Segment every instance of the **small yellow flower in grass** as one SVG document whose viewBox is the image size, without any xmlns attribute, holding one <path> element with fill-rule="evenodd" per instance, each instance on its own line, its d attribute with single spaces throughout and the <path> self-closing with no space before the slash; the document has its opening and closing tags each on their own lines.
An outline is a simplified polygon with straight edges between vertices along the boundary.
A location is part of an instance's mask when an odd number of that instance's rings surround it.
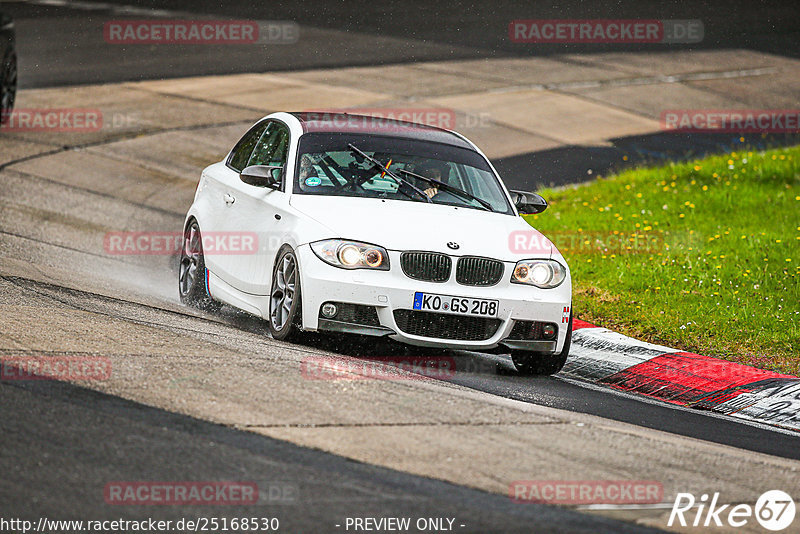
<svg viewBox="0 0 800 534">
<path fill-rule="evenodd" d="M 683 218 L 686 216 L 682 213 L 680 213 L 679 216 L 679 218 Z"/>
<path fill-rule="evenodd" d="M 707 185 L 703 185 L 702 188 L 703 191 L 707 191 L 708 190 L 708 186 Z"/>
<path fill-rule="evenodd" d="M 614 254 L 613 254 L 610 256 L 612 259 L 617 257 L 616 256 L 615 254 Z"/>
<path fill-rule="evenodd" d="M 777 158 L 777 156 L 773 154 L 771 158 L 772 160 L 776 160 Z"/>
<path fill-rule="evenodd" d="M 711 251 L 707 251 L 706 254 L 707 255 L 713 254 L 712 253 Z"/>
<path fill-rule="evenodd" d="M 791 259 L 791 258 L 785 258 L 787 259 L 784 261 L 789 262 L 793 261 Z"/>
<path fill-rule="evenodd" d="M 584 206 L 588 206 L 588 202 L 583 202 L 582 205 Z"/>
<path fill-rule="evenodd" d="M 642 198 L 642 193 L 637 193 L 636 196 L 638 198 Z M 800 197 L 797 197 L 797 200 L 800 200 Z"/>
<path fill-rule="evenodd" d="M 796 196 L 795 199 L 796 201 L 800 201 L 800 196 Z"/>
<path fill-rule="evenodd" d="M 625 188 L 626 190 L 630 190 L 631 188 L 631 187 L 629 184 L 625 186 Z"/>
<path fill-rule="evenodd" d="M 694 168 L 695 171 L 697 171 L 701 170 L 701 166 L 697 165 L 695 165 Z"/>
<path fill-rule="evenodd" d="M 739 141 L 743 143 L 745 142 L 745 138 L 743 137 L 741 137 L 740 136 Z"/>
<path fill-rule="evenodd" d="M 626 155 L 622 157 L 623 161 L 627 161 L 628 160 L 628 156 Z"/>
<path fill-rule="evenodd" d="M 643 228 L 644 231 L 647 231 L 652 230 L 652 227 L 648 225 Z"/>
<path fill-rule="evenodd" d="M 665 192 L 669 190 L 669 186 L 665 186 L 662 188 L 662 192 L 663 191 Z"/>
<path fill-rule="evenodd" d="M 591 263 L 593 261 L 591 259 L 587 259 L 587 263 Z"/>
<path fill-rule="evenodd" d="M 719 292 L 714 292 L 713 295 L 718 296 L 719 296 Z"/>
<path fill-rule="evenodd" d="M 661 288 L 660 286 L 656 286 L 655 289 L 656 290 L 660 290 Z"/>
<path fill-rule="evenodd" d="M 696 180 L 692 180 L 690 183 L 692 184 L 690 185 L 696 185 Z"/>
<path fill-rule="evenodd" d="M 731 159 L 730 159 L 727 161 L 728 165 L 733 165 L 734 163 L 735 162 Z"/>
<path fill-rule="evenodd" d="M 774 241 L 777 243 L 781 243 L 783 241 L 779 239 L 778 239 Z"/>
<path fill-rule="evenodd" d="M 784 160 L 786 159 L 786 156 L 782 154 L 782 155 L 779 156 L 779 159 Z"/>
</svg>

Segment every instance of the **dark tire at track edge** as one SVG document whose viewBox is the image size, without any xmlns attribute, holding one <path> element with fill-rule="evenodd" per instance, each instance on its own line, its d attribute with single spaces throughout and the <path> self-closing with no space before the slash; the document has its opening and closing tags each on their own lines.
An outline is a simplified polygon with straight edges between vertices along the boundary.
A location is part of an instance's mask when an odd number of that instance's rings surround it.
<svg viewBox="0 0 800 534">
<path fill-rule="evenodd" d="M 16 54 L 10 50 L 2 60 L 0 67 L 0 125 L 7 123 L 14 106 L 17 88 L 17 61 Z"/>
<path fill-rule="evenodd" d="M 571 344 L 573 319 L 571 313 L 567 329 L 567 337 L 563 348 L 561 352 L 557 354 L 547 354 L 525 351 L 512 351 L 511 357 L 515 367 L 520 375 L 530 376 L 533 375 L 552 375 L 562 370 L 569 355 Z"/>
</svg>

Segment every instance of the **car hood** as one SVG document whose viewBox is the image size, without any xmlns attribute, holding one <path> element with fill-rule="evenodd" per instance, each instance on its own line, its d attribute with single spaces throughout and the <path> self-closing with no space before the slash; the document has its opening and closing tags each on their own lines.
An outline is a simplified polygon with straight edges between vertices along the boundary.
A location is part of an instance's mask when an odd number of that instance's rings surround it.
<svg viewBox="0 0 800 534">
<path fill-rule="evenodd" d="M 471 255 L 484 256 L 509 261 L 533 257 L 550 257 L 557 252 L 549 241 L 520 217 L 487 212 L 468 208 L 429 204 L 418 202 L 348 197 L 293 195 L 290 204 L 298 211 L 331 230 L 334 237 L 356 240 L 378 245 L 390 250 L 420 250 L 440 252 L 458 256 Z M 457 243 L 458 249 L 448 248 L 448 243 Z"/>
</svg>

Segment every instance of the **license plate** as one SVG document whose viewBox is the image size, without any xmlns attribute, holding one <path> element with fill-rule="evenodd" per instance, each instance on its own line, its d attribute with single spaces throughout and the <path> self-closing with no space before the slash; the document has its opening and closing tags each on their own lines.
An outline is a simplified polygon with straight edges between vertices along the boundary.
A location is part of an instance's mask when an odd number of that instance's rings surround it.
<svg viewBox="0 0 800 534">
<path fill-rule="evenodd" d="M 420 292 L 415 292 L 414 297 L 413 306 L 413 310 L 428 311 L 464 315 L 488 317 L 497 317 L 499 305 L 497 300 L 492 300 L 433 294 Z"/>
</svg>

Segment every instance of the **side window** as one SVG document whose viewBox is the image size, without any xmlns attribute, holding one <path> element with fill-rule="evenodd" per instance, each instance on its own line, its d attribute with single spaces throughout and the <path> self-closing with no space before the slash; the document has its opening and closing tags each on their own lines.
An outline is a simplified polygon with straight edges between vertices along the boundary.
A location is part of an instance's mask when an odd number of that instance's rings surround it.
<svg viewBox="0 0 800 534">
<path fill-rule="evenodd" d="M 281 124 L 276 122 L 270 122 L 268 127 L 257 143 L 246 166 L 255 165 L 268 165 L 281 166 L 286 163 L 289 141 L 289 133 L 287 128 Z"/>
<path fill-rule="evenodd" d="M 245 168 L 256 144 L 269 125 L 269 121 L 265 121 L 256 125 L 243 136 L 237 144 L 232 153 L 228 161 L 228 165 L 240 173 Z"/>
</svg>

